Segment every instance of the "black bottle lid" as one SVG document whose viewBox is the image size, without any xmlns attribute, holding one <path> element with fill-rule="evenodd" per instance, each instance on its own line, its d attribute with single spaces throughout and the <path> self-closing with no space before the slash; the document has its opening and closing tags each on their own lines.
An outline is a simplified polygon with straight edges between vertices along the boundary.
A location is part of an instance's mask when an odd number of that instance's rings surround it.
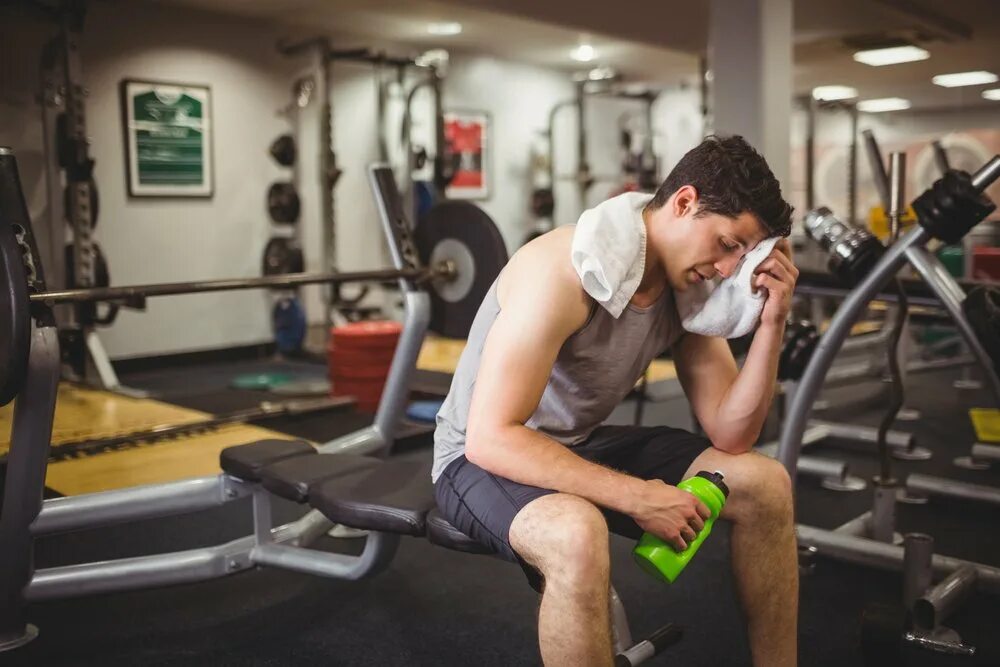
<svg viewBox="0 0 1000 667">
<path fill-rule="evenodd" d="M 719 488 L 727 499 L 728 498 L 729 492 L 729 488 L 724 482 L 724 474 L 720 471 L 711 472 L 705 471 L 701 471 L 696 474 L 696 476 L 701 477 L 709 481 Z"/>
</svg>

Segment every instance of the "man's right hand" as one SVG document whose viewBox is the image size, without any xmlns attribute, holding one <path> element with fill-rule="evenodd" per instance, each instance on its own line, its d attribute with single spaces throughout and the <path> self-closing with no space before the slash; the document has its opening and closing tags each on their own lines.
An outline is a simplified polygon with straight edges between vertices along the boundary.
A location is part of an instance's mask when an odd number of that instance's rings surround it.
<svg viewBox="0 0 1000 667">
<path fill-rule="evenodd" d="M 712 516 L 707 506 L 692 494 L 667 484 L 660 480 L 649 480 L 643 482 L 632 517 L 641 528 L 670 544 L 678 551 L 683 551 L 693 541 L 704 526 L 704 521 Z"/>
</svg>

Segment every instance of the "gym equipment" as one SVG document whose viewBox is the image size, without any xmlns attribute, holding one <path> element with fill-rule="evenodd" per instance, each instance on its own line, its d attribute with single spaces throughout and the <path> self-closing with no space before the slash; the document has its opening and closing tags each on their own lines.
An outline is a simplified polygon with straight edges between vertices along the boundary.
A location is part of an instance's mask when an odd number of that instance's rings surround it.
<svg viewBox="0 0 1000 667">
<path fill-rule="evenodd" d="M 267 196 L 268 212 L 273 222 L 284 224 L 294 224 L 298 222 L 301 210 L 301 204 L 299 196 L 293 183 L 287 182 L 275 182 L 270 186 Z"/>
<path fill-rule="evenodd" d="M 99 213 L 99 196 L 96 181 L 91 177 L 88 181 L 87 186 L 89 201 L 88 205 L 91 217 L 91 228 L 94 229 L 98 221 Z M 71 211 L 73 207 L 73 194 L 74 184 L 68 183 L 63 191 L 63 197 L 64 211 Z"/>
<path fill-rule="evenodd" d="M 75 289 L 47 292 L 42 289 L 31 294 L 30 301 L 50 306 L 65 303 L 114 303 L 141 308 L 147 298 L 160 296 L 281 287 L 286 288 L 310 284 L 335 284 L 380 282 L 392 280 L 429 284 L 435 297 L 432 329 L 443 335 L 464 337 L 486 292 L 507 259 L 501 236 L 493 223 L 482 210 L 467 202 L 448 202 L 449 206 L 440 215 L 439 222 L 430 223 L 420 232 L 421 246 L 427 250 L 432 266 L 422 267 L 409 227 L 397 222 L 391 231 L 400 235 L 402 268 L 336 273 L 299 273 L 260 277 L 129 286 Z M 372 178 L 379 180 L 392 175 L 386 167 L 372 167 Z M 469 217 L 455 218 L 456 212 Z M 13 155 L 8 150 L 7 155 L 12 163 Z M 399 222 L 406 218 L 395 217 Z"/>
<path fill-rule="evenodd" d="M 266 276 L 281 275 L 293 273 L 301 273 L 305 270 L 304 256 L 302 250 L 294 240 L 282 237 L 274 237 L 269 240 L 265 248 L 262 265 L 262 274 Z"/>
<path fill-rule="evenodd" d="M 422 261 L 426 266 L 437 266 L 444 261 L 453 262 L 457 278 L 447 283 L 436 282 L 431 295 L 433 312 L 430 328 L 442 335 L 454 338 L 466 338 L 481 302 L 508 259 L 507 250 L 500 232 L 481 209 L 467 201 L 450 200 L 435 205 L 417 227 L 414 239 Z"/>
<path fill-rule="evenodd" d="M 278 137 L 273 141 L 269 149 L 269 153 L 276 163 L 281 166 L 288 167 L 294 166 L 297 155 L 296 141 L 292 135 L 286 134 Z"/>
<path fill-rule="evenodd" d="M 7 323 L 0 327 L 0 405 L 6 405 L 16 396 L 26 376 L 28 360 L 24 353 L 29 348 L 32 318 L 28 301 L 29 290 L 45 285 L 40 264 L 36 266 L 31 260 L 38 255 L 26 209 L 19 202 L 21 187 L 12 151 L 0 146 L 0 207 L 5 219 L 0 222 L 0 277 L 3 281 L 3 287 L 0 291 L 0 320 Z"/>
<path fill-rule="evenodd" d="M 885 249 L 875 236 L 865 229 L 844 223 L 837 219 L 827 207 L 821 207 L 807 213 L 803 223 L 807 234 L 829 253 L 828 267 L 830 272 L 838 277 L 848 286 L 854 286 L 867 274 L 883 254 Z"/>
<path fill-rule="evenodd" d="M 725 483 L 723 474 L 718 471 L 714 472 L 700 471 L 695 476 L 678 483 L 677 488 L 690 493 L 703 502 L 710 509 L 711 517 L 705 520 L 702 529 L 684 551 L 678 552 L 670 545 L 659 538 L 649 533 L 644 533 L 633 551 L 634 558 L 641 569 L 651 576 L 666 583 L 673 583 L 694 556 L 711 531 L 715 521 L 719 516 L 729 495 L 729 489 Z"/>
<path fill-rule="evenodd" d="M 108 304 L 104 313 L 98 315 L 97 304 L 79 304 L 77 311 L 78 324 L 84 327 L 90 327 L 95 325 L 108 326 L 114 323 L 119 313 L 120 307 L 115 304 Z M 92 245 L 94 264 L 94 280 L 93 287 L 106 287 L 110 285 L 109 267 L 99 245 L 95 241 Z M 74 244 L 66 244 L 64 259 L 66 269 L 67 285 L 70 289 L 78 287 L 74 278 L 75 274 Z"/>
<path fill-rule="evenodd" d="M 279 353 L 285 355 L 292 355 L 300 352 L 306 335 L 306 318 L 305 313 L 297 298 L 291 297 L 284 297 L 277 301 L 272 310 L 272 323 L 274 331 L 276 347 Z"/>
<path fill-rule="evenodd" d="M 0 526 L 0 651 L 14 649 L 32 640 L 39 631 L 27 621 L 30 602 L 203 581 L 266 566 L 350 581 L 372 576 L 390 565 L 402 535 L 424 537 L 441 546 L 470 553 L 484 553 L 483 549 L 432 511 L 434 496 L 426 466 L 408 461 L 382 461 L 374 455 L 387 453 L 400 427 L 416 359 L 430 319 L 430 299 L 413 278 L 428 274 L 417 267 L 407 219 L 391 172 L 383 166 L 371 170 L 371 180 L 404 301 L 404 324 L 373 425 L 317 447 L 301 441 L 265 440 L 226 449 L 219 458 L 223 474 L 168 483 L 42 500 L 60 369 L 57 338 L 45 298 L 31 306 L 23 297 L 18 300 L 20 322 L 34 309 L 33 345 L 13 346 L 30 367 L 16 400 Z M 33 565 L 34 540 L 49 534 L 198 511 L 245 499 L 252 498 L 253 534 L 228 543 L 185 551 L 37 569 Z M 625 666 L 642 663 L 680 638 L 680 630 L 670 623 L 634 645 L 622 603 L 612 589 L 611 602 L 617 664 Z M 14 195 L 0 198 L 0 230 L 9 231 L 13 219 L 21 219 L 31 232 L 12 154 L 0 152 L 0 192 Z M 309 549 L 309 545 L 329 531 L 337 523 L 368 532 L 359 556 Z M 298 520 L 272 529 L 272 494 L 308 505 L 309 511 Z M 18 254 L 8 257 L 3 245 L 0 252 L 5 264 L 16 258 L 14 276 L 23 287 L 27 282 Z M 10 368 L 10 359 L 1 359 L 3 368 Z"/>
<path fill-rule="evenodd" d="M 965 293 L 936 257 L 923 246 L 940 233 L 957 241 L 961 236 L 958 230 L 968 231 L 994 207 L 981 193 L 1000 176 L 1000 158 L 998 154 L 971 177 L 963 172 L 950 172 L 914 201 L 920 225 L 905 234 L 887 250 L 869 273 L 844 301 L 820 341 L 792 399 L 781 434 L 778 457 L 795 482 L 800 447 L 811 407 L 817 397 L 825 375 L 859 314 L 873 297 L 908 263 L 917 270 L 947 310 L 973 355 L 982 367 L 995 399 L 1000 403 L 1000 382 L 989 354 L 971 326 L 962 309 Z M 900 484 L 884 473 L 876 487 L 872 509 L 834 530 L 825 530 L 803 525 L 796 526 L 800 543 L 816 547 L 819 554 L 882 569 L 901 570 L 906 560 L 904 548 L 894 545 L 895 505 Z M 977 590 L 995 594 L 1000 593 L 1000 569 L 977 563 L 936 555 L 927 555 L 923 575 L 930 581 L 930 573 L 947 577 L 932 594 L 937 600 L 955 585 L 968 586 L 972 580 Z M 962 491 L 954 491 L 946 483 L 936 486 L 937 492 L 960 497 Z M 914 643 L 930 648 L 936 638 L 923 636 Z M 947 643 L 954 649 L 959 646 L 950 639 Z"/>
<path fill-rule="evenodd" d="M 815 348 L 818 343 L 820 336 L 814 324 L 807 321 L 789 324 L 786 328 L 785 339 L 779 358 L 778 373 L 777 377 L 779 381 L 792 380 L 798 380 L 804 371 Z"/>
<path fill-rule="evenodd" d="M 230 383 L 230 387 L 237 389 L 268 391 L 280 385 L 290 381 L 295 377 L 289 373 L 275 372 L 259 372 L 237 375 Z"/>
</svg>

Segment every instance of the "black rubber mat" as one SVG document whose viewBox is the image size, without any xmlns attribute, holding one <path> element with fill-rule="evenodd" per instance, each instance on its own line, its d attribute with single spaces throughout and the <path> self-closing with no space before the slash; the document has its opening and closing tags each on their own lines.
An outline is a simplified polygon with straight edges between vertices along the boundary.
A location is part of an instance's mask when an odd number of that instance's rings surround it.
<svg viewBox="0 0 1000 667">
<path fill-rule="evenodd" d="M 41 636 L 27 647 L 0 657 L 3 665 L 467 665 L 539 665 L 536 631 L 537 598 L 517 567 L 491 558 L 446 551 L 421 540 L 405 538 L 390 569 L 370 581 L 342 582 L 264 569 L 202 584 L 31 605 L 30 619 L 40 627 Z M 670 588 L 652 581 L 631 563 L 629 541 L 613 537 L 613 581 L 626 605 L 636 638 L 671 620 L 685 626 L 685 639 L 652 664 L 696 666 L 750 665 L 748 644 L 729 564 L 729 527 L 721 523 L 680 579 Z M 801 581 L 800 665 L 840 667 L 861 664 L 858 642 L 860 610 L 870 601 L 895 601 L 900 593 L 899 576 L 819 558 L 814 572 Z M 241 503 L 209 512 L 47 538 L 37 545 L 38 567 L 215 544 L 250 532 L 249 506 Z M 911 470 L 987 483 L 1000 483 L 998 472 L 969 473 L 951 468 L 951 457 L 967 452 L 971 434 L 965 407 L 983 402 L 982 395 L 952 391 L 953 374 L 939 373 L 913 377 L 910 405 L 921 410 L 924 418 L 913 426 L 937 455 L 930 462 L 899 464 L 900 474 Z M 900 526 L 933 534 L 942 552 L 1000 565 L 1000 546 L 994 513 L 953 503 L 900 508 Z M 798 489 L 800 521 L 830 528 L 866 509 L 871 493 L 837 494 L 804 480 Z M 1000 604 L 979 596 L 950 622 L 972 643 L 998 643 L 993 629 L 1000 620 Z M 857 473 L 868 477 L 877 469 L 872 456 L 826 446 L 809 451 L 847 458 Z M 203 409 L 216 408 L 224 401 L 206 378 L 184 404 Z M 645 423 L 683 413 L 675 402 L 647 405 Z M 294 517 L 300 508 L 283 502 L 276 511 L 280 520 Z M 854 422 L 877 423 L 878 411 L 850 414 Z M 429 447 L 408 452 L 407 458 L 430 458 Z M 323 548 L 345 549 L 345 543 L 324 540 Z"/>
</svg>

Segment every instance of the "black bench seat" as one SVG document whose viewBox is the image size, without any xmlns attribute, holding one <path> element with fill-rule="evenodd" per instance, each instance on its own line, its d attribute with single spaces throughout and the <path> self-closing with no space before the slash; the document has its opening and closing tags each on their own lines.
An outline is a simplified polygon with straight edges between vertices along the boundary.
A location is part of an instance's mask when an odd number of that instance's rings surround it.
<svg viewBox="0 0 1000 667">
<path fill-rule="evenodd" d="M 251 482 L 259 482 L 261 468 L 295 457 L 316 455 L 316 451 L 313 446 L 303 440 L 290 440 L 268 439 L 241 445 L 232 446 L 225 449 L 220 453 L 220 466 L 224 472 L 238 478 Z"/>
<path fill-rule="evenodd" d="M 381 460 L 373 457 L 345 454 L 318 454 L 314 456 L 296 456 L 279 461 L 260 469 L 258 475 L 264 488 L 280 497 L 300 503 L 308 502 L 311 490 L 319 484 L 343 475 L 349 475 L 358 471 L 370 469 L 382 464 Z"/>
</svg>

